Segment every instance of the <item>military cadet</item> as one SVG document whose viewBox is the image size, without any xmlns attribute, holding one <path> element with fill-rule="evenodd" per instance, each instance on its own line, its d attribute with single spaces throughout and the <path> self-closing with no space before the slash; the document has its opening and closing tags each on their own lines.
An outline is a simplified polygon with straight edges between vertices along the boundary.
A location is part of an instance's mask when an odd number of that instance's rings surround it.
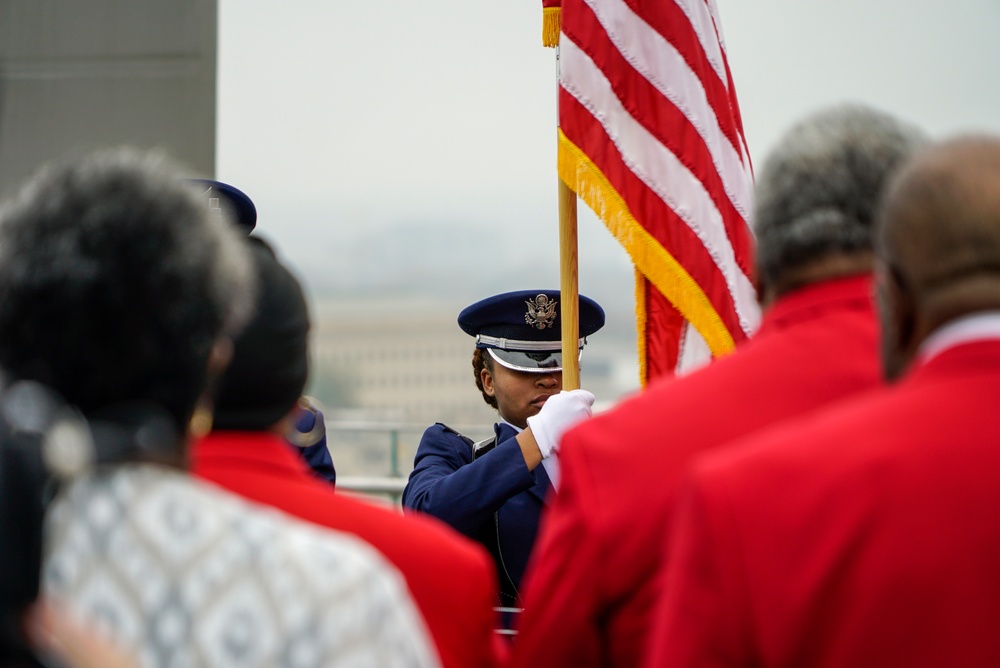
<svg viewBox="0 0 1000 668">
<path fill-rule="evenodd" d="M 295 420 L 287 435 L 287 440 L 293 445 L 315 474 L 334 485 L 336 480 L 336 471 L 327 443 L 324 415 L 318 401 L 310 397 L 302 397 L 299 402 Z M 257 221 L 257 209 L 251 198 L 241 190 L 227 183 L 210 179 L 189 179 L 190 183 L 199 189 L 208 201 L 210 210 L 216 211 L 234 221 L 248 236 L 255 230 Z"/>
<path fill-rule="evenodd" d="M 489 405 L 496 409 L 500 418 L 490 439 L 477 443 L 439 422 L 426 430 L 417 449 L 414 467 L 402 496 L 404 508 L 427 512 L 487 546 L 496 562 L 500 584 L 499 601 L 502 607 L 517 608 L 520 604 L 518 588 L 535 539 L 543 503 L 557 471 L 552 455 L 564 430 L 590 416 L 594 395 L 584 390 L 562 391 L 561 308 L 559 290 L 526 290 L 495 295 L 467 307 L 458 315 L 459 326 L 476 340 L 472 363 L 476 385 Z M 579 296 L 579 348 L 576 354 L 581 354 L 586 338 L 604 326 L 604 310 L 594 300 Z"/>
</svg>

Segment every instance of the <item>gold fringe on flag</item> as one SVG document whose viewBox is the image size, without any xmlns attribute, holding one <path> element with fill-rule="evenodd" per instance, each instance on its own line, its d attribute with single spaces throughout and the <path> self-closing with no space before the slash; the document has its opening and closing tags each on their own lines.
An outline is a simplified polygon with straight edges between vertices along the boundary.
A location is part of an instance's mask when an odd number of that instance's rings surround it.
<svg viewBox="0 0 1000 668">
<path fill-rule="evenodd" d="M 635 276 L 635 288 L 637 348 L 639 360 L 639 373 L 640 385 L 644 387 L 648 382 L 647 345 L 647 339 L 645 335 L 648 318 L 646 304 L 646 288 L 647 280 L 637 266 L 634 270 Z"/>
<path fill-rule="evenodd" d="M 627 204 L 601 171 L 580 148 L 571 142 L 560 129 L 558 141 L 558 170 L 560 178 L 594 211 L 629 254 L 637 270 L 659 290 L 704 338 L 713 356 L 718 357 L 733 351 L 736 344 L 707 296 L 695 280 L 673 256 L 635 219 Z M 645 299 L 638 301 L 642 287 L 637 285 L 637 315 L 642 335 L 645 323 Z M 645 344 L 640 346 L 640 377 L 645 378 Z"/>
<path fill-rule="evenodd" d="M 543 18 L 542 41 L 544 47 L 557 47 L 559 43 L 559 39 L 561 28 L 561 7 L 543 7 Z"/>
</svg>

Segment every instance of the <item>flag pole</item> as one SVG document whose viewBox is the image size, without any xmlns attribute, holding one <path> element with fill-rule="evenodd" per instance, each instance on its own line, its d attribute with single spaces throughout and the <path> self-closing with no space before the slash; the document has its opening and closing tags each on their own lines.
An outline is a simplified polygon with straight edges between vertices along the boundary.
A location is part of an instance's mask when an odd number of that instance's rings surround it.
<svg viewBox="0 0 1000 668">
<path fill-rule="evenodd" d="M 579 329 L 577 210 L 577 195 L 560 179 L 559 186 L 560 271 L 561 315 L 561 340 L 563 355 L 563 368 L 562 385 L 564 390 L 580 389 L 579 356 L 578 351 Z"/>
<path fill-rule="evenodd" d="M 579 352 L 579 304 L 578 271 L 577 196 L 560 177 L 558 183 L 560 263 L 561 329 L 561 343 L 563 362 L 562 385 L 564 390 L 580 389 Z M 557 86 L 559 73 L 559 49 L 557 45 L 556 54 Z"/>
</svg>

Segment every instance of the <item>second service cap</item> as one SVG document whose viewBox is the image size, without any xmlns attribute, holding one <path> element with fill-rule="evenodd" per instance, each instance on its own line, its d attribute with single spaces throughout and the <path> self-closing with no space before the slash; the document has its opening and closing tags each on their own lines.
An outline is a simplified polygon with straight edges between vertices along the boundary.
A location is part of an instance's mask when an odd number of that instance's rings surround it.
<svg viewBox="0 0 1000 668">
<path fill-rule="evenodd" d="M 212 210 L 219 209 L 248 235 L 254 230 L 257 220 L 257 211 L 255 205 L 248 195 L 234 186 L 220 181 L 209 179 L 188 179 L 189 183 L 198 188 Z"/>
</svg>

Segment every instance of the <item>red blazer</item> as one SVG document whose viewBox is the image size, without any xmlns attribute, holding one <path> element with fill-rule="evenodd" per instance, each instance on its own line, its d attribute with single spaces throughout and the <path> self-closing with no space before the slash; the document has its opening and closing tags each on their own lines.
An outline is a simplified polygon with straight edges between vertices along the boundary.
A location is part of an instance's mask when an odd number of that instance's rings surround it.
<svg viewBox="0 0 1000 668">
<path fill-rule="evenodd" d="M 496 579 L 492 561 L 483 547 L 457 534 L 441 522 L 428 517 L 405 517 L 400 513 L 336 491 L 327 482 L 314 476 L 287 443 L 272 434 L 261 432 L 213 432 L 192 447 L 192 472 L 243 496 L 313 522 L 355 535 L 371 544 L 401 571 L 434 639 L 444 667 L 495 666 L 503 648 L 495 631 L 497 620 L 494 610 Z"/>
<path fill-rule="evenodd" d="M 958 345 L 920 365 L 896 386 L 824 411 L 821 415 L 760 434 L 702 462 L 678 514 L 665 597 L 655 619 L 650 666 L 864 667 L 1000 667 L 1000 340 Z"/>
<path fill-rule="evenodd" d="M 638 666 L 656 594 L 653 579 L 679 484 L 692 456 L 789 416 L 794 416 L 880 383 L 877 332 L 870 297 L 869 276 L 825 282 L 784 295 L 765 313 L 760 331 L 735 353 L 687 376 L 665 380 L 567 433 L 560 446 L 561 488 L 542 518 L 540 534 L 523 593 L 526 608 L 510 662 L 517 666 Z"/>
</svg>

